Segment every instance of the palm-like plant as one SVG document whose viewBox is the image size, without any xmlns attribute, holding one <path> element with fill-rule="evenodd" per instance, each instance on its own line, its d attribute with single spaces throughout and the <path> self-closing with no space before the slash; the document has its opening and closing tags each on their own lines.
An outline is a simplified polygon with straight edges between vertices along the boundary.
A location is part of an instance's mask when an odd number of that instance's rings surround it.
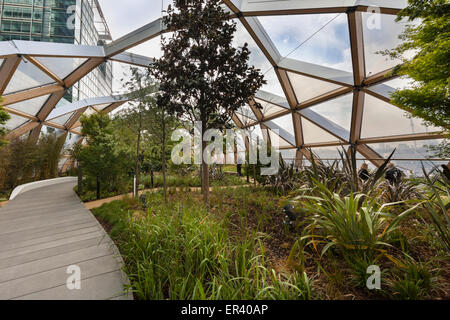
<svg viewBox="0 0 450 320">
<path fill-rule="evenodd" d="M 376 197 L 368 197 L 363 194 L 353 193 L 343 198 L 338 194 L 332 192 L 320 182 L 316 180 L 316 185 L 320 195 L 316 197 L 314 196 L 299 196 L 293 201 L 301 201 L 303 207 L 308 214 L 308 221 L 307 226 L 304 230 L 304 236 L 301 238 L 310 240 L 308 244 L 313 245 L 316 249 L 318 243 L 324 244 L 322 255 L 326 253 L 330 248 L 335 247 L 345 250 L 363 250 L 383 252 L 382 248 L 390 246 L 390 242 L 394 232 L 398 229 L 399 223 L 411 213 L 418 205 L 411 208 L 396 216 L 386 211 L 391 204 L 386 204 L 380 205 Z"/>
<path fill-rule="evenodd" d="M 269 186 L 274 192 L 281 194 L 285 194 L 290 191 L 294 189 L 298 186 L 300 180 L 299 178 L 299 174 L 295 171 L 294 164 L 287 165 L 284 160 L 280 158 L 280 165 L 278 173 L 274 175 L 270 175 L 265 177 L 262 184 L 265 186 Z"/>
<path fill-rule="evenodd" d="M 450 230 L 449 205 L 444 203 L 444 197 L 450 198 L 450 182 L 442 173 L 433 180 L 422 165 L 422 169 L 425 177 L 425 182 L 431 193 L 424 203 L 424 205 L 430 217 L 431 217 L 433 229 L 444 248 L 448 251 L 450 251 Z"/>
<path fill-rule="evenodd" d="M 388 203 L 398 202 L 412 200 L 420 199 L 422 193 L 418 187 L 418 182 L 411 180 L 404 180 L 399 183 L 392 185 L 386 181 L 380 184 L 379 188 L 381 191 L 380 198 L 383 202 Z"/>
</svg>

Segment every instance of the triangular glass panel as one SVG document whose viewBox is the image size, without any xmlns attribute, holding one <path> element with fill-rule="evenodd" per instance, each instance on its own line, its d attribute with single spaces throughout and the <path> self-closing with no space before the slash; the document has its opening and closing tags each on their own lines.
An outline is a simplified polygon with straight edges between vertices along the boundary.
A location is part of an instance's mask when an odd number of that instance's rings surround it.
<svg viewBox="0 0 450 320">
<path fill-rule="evenodd" d="M 52 122 L 61 125 L 65 125 L 67 121 L 71 118 L 74 113 L 73 112 L 68 114 L 67 114 L 57 118 L 51 120 L 50 122 Z"/>
<path fill-rule="evenodd" d="M 91 106 L 95 109 L 99 111 L 101 111 L 108 107 L 112 105 L 111 103 L 108 103 L 104 104 Z"/>
<path fill-rule="evenodd" d="M 36 59 L 61 79 L 63 79 L 70 75 L 73 72 L 87 60 L 86 58 L 65 58 L 43 57 L 37 57 Z"/>
<path fill-rule="evenodd" d="M 435 127 L 424 125 L 422 120 L 415 118 L 409 118 L 409 114 L 405 111 L 397 107 L 372 96 L 366 93 L 365 100 L 361 137 L 366 138 L 381 137 L 422 133 L 442 132 L 442 129 Z"/>
<path fill-rule="evenodd" d="M 40 110 L 43 106 L 50 96 L 51 95 L 47 95 L 35 98 L 10 105 L 8 107 L 15 110 L 23 112 L 27 114 L 35 116 Z"/>
<path fill-rule="evenodd" d="M 279 133 L 281 137 L 282 137 L 293 145 L 295 146 L 296 144 L 294 127 L 292 114 L 290 114 L 285 116 L 274 119 L 269 122 L 271 122 L 278 126 L 280 131 Z"/>
<path fill-rule="evenodd" d="M 343 152 L 341 147 L 321 147 L 319 148 L 311 148 L 311 150 L 315 156 L 324 161 L 328 161 L 332 162 L 336 160 L 341 160 L 340 156 L 339 151 Z"/>
<path fill-rule="evenodd" d="M 392 159 L 394 159 L 394 163 L 402 170 L 412 170 L 417 175 L 423 175 L 422 168 L 422 162 L 428 172 L 433 169 L 434 165 L 447 164 L 449 161 L 442 161 L 444 162 L 426 160 L 434 157 L 433 152 L 428 148 L 431 146 L 436 146 L 443 142 L 442 138 L 434 140 L 427 140 L 385 143 L 369 144 L 368 146 L 378 153 L 384 158 L 387 158 L 396 148 L 396 151 Z"/>
<path fill-rule="evenodd" d="M 290 164 L 288 165 L 294 164 L 296 163 L 296 159 L 297 149 L 288 149 L 284 150 L 280 150 L 280 153 L 285 163 Z"/>
<path fill-rule="evenodd" d="M 285 95 L 278 78 L 271 64 L 242 23 L 236 19 L 237 25 L 237 30 L 234 36 L 233 43 L 233 47 L 243 47 L 247 42 L 250 53 L 249 65 L 251 65 L 260 70 L 263 75 L 267 83 L 259 89 L 284 97 Z"/>
<path fill-rule="evenodd" d="M 352 72 L 352 64 L 348 24 L 346 14 L 310 14 L 298 15 L 266 16 L 258 18 L 273 42 L 282 56 L 285 57 L 329 67 L 340 70 Z"/>
<path fill-rule="evenodd" d="M 236 111 L 236 115 L 239 119 L 245 128 L 246 127 L 250 125 L 255 123 L 256 121 L 256 120 L 246 117 L 241 114 L 237 112 Z"/>
<path fill-rule="evenodd" d="M 0 127 L 2 127 L 6 128 L 8 130 L 13 130 L 21 126 L 27 122 L 29 121 L 29 120 L 19 116 L 12 114 L 10 114 L 10 119 L 2 126 L 0 124 Z"/>
<path fill-rule="evenodd" d="M 268 131 L 270 135 L 271 143 L 272 146 L 280 148 L 289 147 L 293 147 L 293 145 L 292 145 L 282 138 L 277 134 L 273 131 L 269 129 Z"/>
<path fill-rule="evenodd" d="M 332 83 L 293 73 L 289 72 L 288 71 L 288 75 L 296 96 L 299 103 L 302 103 L 314 98 L 318 97 L 326 93 L 331 92 L 342 87 L 333 83 Z"/>
<path fill-rule="evenodd" d="M 273 115 L 287 110 L 286 108 L 283 108 L 279 106 L 269 102 L 267 102 L 263 100 L 255 98 L 255 101 L 259 103 L 262 107 L 264 109 L 261 110 L 265 118 L 266 117 L 271 116 Z"/>
<path fill-rule="evenodd" d="M 393 59 L 389 56 L 385 56 L 379 53 L 388 50 L 396 48 L 402 41 L 399 37 L 404 31 L 408 23 L 404 21 L 396 22 L 397 15 L 381 14 L 377 13 L 363 12 L 362 17 L 364 40 L 365 61 L 366 69 L 366 76 L 369 77 L 385 70 L 387 70 L 401 63 L 401 59 Z M 409 53 L 404 57 L 410 57 Z"/>
<path fill-rule="evenodd" d="M 401 90 L 405 89 L 410 88 L 413 86 L 413 80 L 408 78 L 399 78 L 391 80 L 372 86 L 371 86 L 366 89 L 387 98 L 391 98 L 392 93 L 393 93 L 397 90 Z"/>
<path fill-rule="evenodd" d="M 64 98 L 62 98 L 57 104 L 55 108 L 56 109 L 69 105 L 73 104 L 72 103 Z"/>
<path fill-rule="evenodd" d="M 322 103 L 315 106 L 308 108 L 311 110 L 326 118 L 330 121 L 338 125 L 346 130 L 350 132 L 351 126 L 353 98 L 353 94 L 350 94 L 331 100 Z"/>
<path fill-rule="evenodd" d="M 20 63 L 18 68 L 11 79 L 4 93 L 4 94 L 8 94 L 17 92 L 33 88 L 42 86 L 48 84 L 54 83 L 55 81 L 39 69 L 33 64 L 23 59 Z"/>
<path fill-rule="evenodd" d="M 83 113 L 83 115 L 88 116 L 93 115 L 91 114 L 97 113 L 97 111 L 90 107 Z"/>
<path fill-rule="evenodd" d="M 324 143 L 329 142 L 337 142 L 340 140 L 339 139 L 318 126 L 303 117 L 302 118 L 302 127 L 304 142 L 306 144 Z"/>
<path fill-rule="evenodd" d="M 241 115 L 251 119 L 255 121 L 257 120 L 257 119 L 249 105 L 244 105 L 244 106 L 239 108 L 236 112 L 237 113 Z"/>
</svg>

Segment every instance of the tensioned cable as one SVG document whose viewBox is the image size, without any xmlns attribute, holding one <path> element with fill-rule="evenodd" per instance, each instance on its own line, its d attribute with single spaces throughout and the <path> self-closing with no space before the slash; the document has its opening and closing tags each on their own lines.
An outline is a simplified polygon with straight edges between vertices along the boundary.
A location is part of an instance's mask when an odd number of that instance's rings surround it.
<svg viewBox="0 0 450 320">
<path fill-rule="evenodd" d="M 339 13 L 316 31 L 307 38 L 302 42 L 295 48 L 284 57 L 280 60 L 282 61 L 287 58 L 301 47 L 310 40 L 321 31 L 326 27 L 332 22 L 339 17 L 342 13 Z M 275 67 L 273 66 L 272 66 L 263 74 L 265 75 Z"/>
</svg>

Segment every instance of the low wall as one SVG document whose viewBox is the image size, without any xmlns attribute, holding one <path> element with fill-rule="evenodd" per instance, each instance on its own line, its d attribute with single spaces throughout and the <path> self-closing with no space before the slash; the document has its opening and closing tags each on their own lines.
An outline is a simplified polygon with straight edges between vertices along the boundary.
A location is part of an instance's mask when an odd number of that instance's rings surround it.
<svg viewBox="0 0 450 320">
<path fill-rule="evenodd" d="M 22 185 L 15 188 L 11 194 L 10 199 L 11 200 L 12 200 L 19 195 L 25 192 L 40 188 L 57 184 L 64 183 L 73 182 L 75 186 L 77 182 L 77 177 L 62 177 L 64 178 L 59 178 L 34 182 Z"/>
</svg>

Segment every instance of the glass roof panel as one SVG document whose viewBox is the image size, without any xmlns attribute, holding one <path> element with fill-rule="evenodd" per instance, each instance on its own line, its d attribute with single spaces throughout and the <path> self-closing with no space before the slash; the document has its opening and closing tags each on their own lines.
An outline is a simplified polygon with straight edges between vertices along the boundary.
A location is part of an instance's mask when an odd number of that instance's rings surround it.
<svg viewBox="0 0 450 320">
<path fill-rule="evenodd" d="M 434 132 L 439 132 L 443 130 L 432 126 L 428 127 L 423 124 L 422 120 L 415 118 L 409 118 L 408 113 L 401 109 L 368 94 L 365 94 L 365 104 L 363 117 L 361 137 L 364 138 L 381 137 L 408 134 Z"/>
<path fill-rule="evenodd" d="M 271 120 L 271 122 L 275 123 L 276 125 L 280 127 L 281 130 L 283 130 L 287 131 L 286 135 L 281 132 L 280 131 L 280 135 L 289 142 L 294 145 L 296 144 L 295 137 L 294 127 L 293 122 L 292 114 L 288 114 L 288 115 Z"/>
<path fill-rule="evenodd" d="M 295 163 L 296 159 L 296 155 L 297 149 L 288 149 L 286 150 L 280 150 L 280 153 L 284 161 L 289 164 Z"/>
<path fill-rule="evenodd" d="M 302 15 L 265 16 L 258 18 L 280 53 L 283 57 L 287 57 L 298 60 L 330 67 L 341 70 L 352 72 L 352 64 L 348 24 L 346 14 L 305 14 Z"/>
<path fill-rule="evenodd" d="M 83 115 L 88 116 L 92 115 L 93 114 L 98 112 L 90 107 L 83 113 Z"/>
<path fill-rule="evenodd" d="M 262 90 L 284 97 L 285 95 L 278 78 L 271 64 L 266 57 L 242 23 L 238 20 L 234 20 L 237 22 L 237 30 L 234 36 L 233 43 L 234 47 L 242 47 L 247 42 L 250 53 L 249 65 L 252 65 L 261 70 L 267 83 L 261 87 L 261 91 Z"/>
<path fill-rule="evenodd" d="M 256 122 L 256 120 L 250 118 L 242 115 L 242 114 L 237 111 L 236 110 L 236 115 L 244 126 L 245 127 Z"/>
<path fill-rule="evenodd" d="M 332 83 L 293 73 L 287 72 L 291 83 L 294 89 L 298 102 L 301 103 L 320 96 L 324 94 L 335 90 L 341 88 L 341 86 Z"/>
<path fill-rule="evenodd" d="M 242 107 L 241 107 L 235 112 L 241 115 L 251 119 L 255 121 L 257 120 L 257 119 L 249 105 L 247 105 L 247 104 Z"/>
<path fill-rule="evenodd" d="M 85 58 L 65 58 L 43 57 L 37 57 L 36 59 L 61 79 L 63 79 L 70 75 L 74 71 L 85 62 L 88 60 Z"/>
<path fill-rule="evenodd" d="M 54 80 L 48 76 L 34 65 L 30 62 L 26 62 L 23 59 L 20 63 L 18 68 L 11 79 L 4 93 L 4 94 L 8 94 L 49 84 L 54 83 Z"/>
<path fill-rule="evenodd" d="M 262 108 L 263 106 L 262 112 L 265 118 L 266 117 L 271 116 L 280 112 L 286 111 L 287 109 L 266 101 L 259 99 L 255 98 L 255 101 L 261 104 Z"/>
<path fill-rule="evenodd" d="M 417 175 L 422 175 L 421 161 L 414 161 L 414 159 L 422 159 L 425 167 L 429 172 L 433 167 L 433 162 L 425 159 L 430 158 L 434 158 L 433 152 L 429 150 L 429 146 L 437 146 L 444 140 L 440 139 L 437 139 L 435 140 L 426 140 L 402 142 L 396 142 L 372 144 L 367 145 L 370 147 L 383 157 L 386 158 L 393 152 L 396 147 L 397 150 L 393 157 L 395 163 L 402 169 L 407 170 L 405 169 L 411 170 Z M 435 162 L 436 165 L 447 163 L 448 161 L 443 162 Z"/>
<path fill-rule="evenodd" d="M 413 87 L 414 83 L 412 79 L 403 77 L 402 78 L 398 78 L 384 82 L 383 83 L 368 87 L 367 89 L 371 91 L 391 99 L 391 94 L 397 90 L 401 90 Z"/>
<path fill-rule="evenodd" d="M 27 122 L 28 122 L 28 119 L 12 114 L 10 114 L 10 118 L 5 124 L 5 125 L 0 126 L 5 128 L 8 130 L 13 130 L 21 126 Z"/>
<path fill-rule="evenodd" d="M 349 94 L 332 100 L 330 100 L 317 105 L 310 108 L 309 109 L 315 112 L 331 121 L 340 126 L 346 130 L 350 132 L 351 128 L 351 124 L 353 104 L 353 94 Z"/>
<path fill-rule="evenodd" d="M 324 160 L 328 160 L 332 161 L 337 160 L 341 160 L 340 156 L 339 151 L 343 152 L 342 148 L 338 147 L 322 147 L 318 148 L 311 148 L 312 152 L 319 158 Z"/>
<path fill-rule="evenodd" d="M 108 107 L 111 106 L 111 103 L 108 103 L 104 104 L 91 106 L 97 110 L 101 111 L 102 110 L 103 110 Z"/>
<path fill-rule="evenodd" d="M 8 107 L 34 116 L 38 113 L 45 103 L 50 96 L 51 95 L 46 95 L 44 96 L 43 96 L 21 102 L 14 104 L 8 106 Z"/>
<path fill-rule="evenodd" d="M 65 125 L 66 123 L 71 117 L 74 113 L 74 112 L 67 114 L 57 118 L 51 120 L 51 122 L 61 125 Z"/>
<path fill-rule="evenodd" d="M 302 126 L 304 141 L 304 143 L 309 144 L 317 143 L 332 142 L 336 142 L 340 140 L 321 128 L 310 121 L 302 117 Z"/>
<path fill-rule="evenodd" d="M 268 131 L 269 131 L 271 142 L 272 146 L 283 147 L 293 147 L 292 145 L 283 139 L 277 134 L 273 131 L 269 129 Z"/>
<path fill-rule="evenodd" d="M 401 43 L 399 37 L 405 29 L 407 23 L 402 21 L 395 23 L 396 15 L 381 14 L 364 12 L 362 13 L 364 40 L 365 61 L 366 67 L 366 75 L 370 76 L 391 68 L 402 62 L 400 59 L 392 59 L 391 57 L 380 54 L 377 52 L 393 49 Z"/>
</svg>

